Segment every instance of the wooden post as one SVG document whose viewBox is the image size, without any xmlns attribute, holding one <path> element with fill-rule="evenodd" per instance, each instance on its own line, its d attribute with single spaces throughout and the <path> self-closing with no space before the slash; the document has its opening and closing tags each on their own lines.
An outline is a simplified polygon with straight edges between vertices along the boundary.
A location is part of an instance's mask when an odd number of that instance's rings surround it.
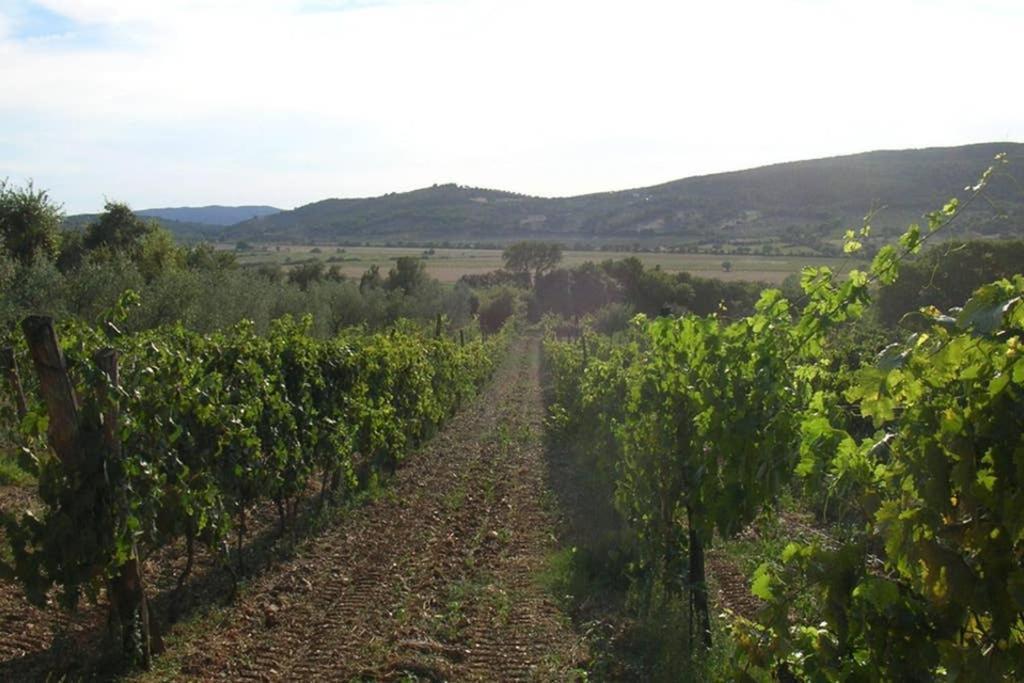
<svg viewBox="0 0 1024 683">
<path fill-rule="evenodd" d="M 49 418 L 48 435 L 51 446 L 64 467 L 70 472 L 85 472 L 89 470 L 87 457 L 103 458 L 104 451 L 111 462 L 116 462 L 121 457 L 116 396 L 108 395 L 109 388 L 118 386 L 117 354 L 109 349 L 99 352 L 93 360 L 108 378 L 95 388 L 104 410 L 98 424 L 81 425 L 79 405 L 56 334 L 51 317 L 31 316 L 23 320 L 22 327 L 39 381 L 41 395 L 46 405 Z M 148 668 L 154 648 L 151 635 L 149 606 L 146 602 L 138 549 L 133 542 L 130 559 L 121 567 L 120 574 L 110 582 L 108 592 L 111 605 L 111 622 L 119 627 L 122 643 L 122 653 L 138 659 Z M 124 488 L 119 486 L 112 492 L 95 491 L 97 502 L 123 496 Z M 101 478 L 92 485 L 99 487 L 111 486 Z M 127 507 L 121 497 L 117 502 L 121 510 Z"/>
<path fill-rule="evenodd" d="M 442 314 L 438 313 L 436 316 L 435 333 L 435 338 L 439 339 L 442 335 L 443 327 Z"/>
<path fill-rule="evenodd" d="M 111 614 L 120 628 L 123 653 L 130 658 L 139 660 L 146 669 L 150 667 L 156 642 L 153 633 L 150 610 L 146 596 L 141 563 L 137 545 L 133 539 L 131 546 L 131 555 L 109 586 L 109 595 L 111 603 Z M 107 348 L 96 353 L 93 360 L 106 377 L 107 382 L 102 382 L 96 387 L 98 400 L 103 407 L 101 431 L 101 441 L 110 463 L 116 463 L 122 459 L 122 446 L 118 432 L 119 412 L 116 393 L 119 386 L 118 356 L 116 350 Z M 117 486 L 113 494 L 118 506 L 123 510 L 127 507 L 122 486 Z"/>
<path fill-rule="evenodd" d="M 12 347 L 4 347 L 0 352 L 0 359 L 7 381 L 15 402 L 18 418 L 24 418 L 27 413 L 27 404 L 23 389 L 21 382 L 14 350 Z"/>
<path fill-rule="evenodd" d="M 464 347 L 465 345 L 464 330 L 460 328 L 459 333 L 460 347 Z"/>
<path fill-rule="evenodd" d="M 81 446 L 77 399 L 67 371 L 65 360 L 57 340 L 52 318 L 41 316 L 29 316 L 23 320 L 22 327 L 39 381 L 41 395 L 46 405 L 49 417 L 48 434 L 50 443 L 58 457 L 65 466 L 73 469 L 80 465 L 83 456 Z"/>
<path fill-rule="evenodd" d="M 703 543 L 697 530 L 694 525 L 693 512 L 691 507 L 687 506 L 687 511 L 689 531 L 689 583 L 691 606 L 691 612 L 696 620 L 696 624 L 691 623 L 691 629 L 694 625 L 699 634 L 701 644 L 705 650 L 711 649 L 712 644 L 704 551 Z"/>
</svg>

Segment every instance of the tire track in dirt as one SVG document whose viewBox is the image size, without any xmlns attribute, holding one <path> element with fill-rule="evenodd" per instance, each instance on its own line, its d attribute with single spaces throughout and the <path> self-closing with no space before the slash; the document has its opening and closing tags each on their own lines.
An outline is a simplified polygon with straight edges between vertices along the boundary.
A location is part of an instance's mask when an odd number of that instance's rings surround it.
<svg viewBox="0 0 1024 683">
<path fill-rule="evenodd" d="M 224 620 L 178 641 L 163 657 L 167 660 L 152 677 L 166 676 L 169 667 L 188 680 L 350 680 L 570 680 L 587 655 L 581 638 L 536 578 L 554 548 L 557 521 L 545 483 L 542 438 L 543 407 L 538 378 L 539 351 L 536 338 L 519 339 L 491 383 L 478 398 L 402 466 L 376 501 L 345 514 L 335 525 L 303 547 L 297 556 L 260 576 L 244 590 Z"/>
</svg>

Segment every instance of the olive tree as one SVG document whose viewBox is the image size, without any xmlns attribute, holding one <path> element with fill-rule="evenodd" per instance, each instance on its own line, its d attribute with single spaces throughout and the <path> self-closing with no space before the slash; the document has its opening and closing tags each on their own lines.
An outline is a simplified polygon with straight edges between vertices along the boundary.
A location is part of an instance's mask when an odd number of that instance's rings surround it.
<svg viewBox="0 0 1024 683">
<path fill-rule="evenodd" d="M 62 207 L 52 202 L 46 190 L 36 190 L 31 180 L 23 187 L 12 186 L 6 179 L 0 182 L 0 239 L 7 253 L 20 264 L 27 265 L 33 262 L 37 256 L 51 257 L 55 255 L 60 239 L 60 226 L 63 216 Z"/>
<path fill-rule="evenodd" d="M 510 245 L 505 249 L 502 256 L 506 269 L 513 272 L 532 272 L 534 282 L 544 273 L 556 267 L 562 258 L 562 244 L 539 241 L 522 241 Z"/>
</svg>

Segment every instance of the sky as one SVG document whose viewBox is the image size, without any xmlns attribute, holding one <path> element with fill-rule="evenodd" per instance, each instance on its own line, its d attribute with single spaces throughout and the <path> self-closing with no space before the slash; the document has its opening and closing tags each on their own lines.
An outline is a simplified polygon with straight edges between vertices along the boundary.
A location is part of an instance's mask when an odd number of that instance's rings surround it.
<svg viewBox="0 0 1024 683">
<path fill-rule="evenodd" d="M 1024 88 L 1020 88 L 1024 0 L 715 0 L 541 0 L 0 0 L 0 177 L 21 185 L 30 178 L 72 213 L 99 211 L 107 198 L 138 208 L 216 204 L 266 204 L 288 208 L 330 197 L 371 196 L 449 182 L 554 197 L 643 186 L 679 178 L 786 161 L 860 152 L 1024 139 Z"/>
</svg>

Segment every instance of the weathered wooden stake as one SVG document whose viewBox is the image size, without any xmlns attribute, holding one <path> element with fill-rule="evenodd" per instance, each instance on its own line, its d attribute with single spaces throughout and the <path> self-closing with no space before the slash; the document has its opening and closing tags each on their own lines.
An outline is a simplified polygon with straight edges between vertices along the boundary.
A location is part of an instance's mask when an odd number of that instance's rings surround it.
<svg viewBox="0 0 1024 683">
<path fill-rule="evenodd" d="M 50 443 L 58 457 L 67 468 L 77 468 L 81 465 L 83 456 L 80 439 L 80 431 L 77 400 L 68 374 L 64 357 L 57 340 L 52 318 L 41 316 L 29 316 L 23 320 L 22 327 L 39 381 L 41 395 L 46 405 L 49 417 L 48 434 Z"/>
<path fill-rule="evenodd" d="M 49 415 L 48 435 L 51 447 L 69 472 L 88 472 L 91 468 L 85 458 L 103 458 L 105 451 L 109 462 L 117 462 L 121 457 L 121 445 L 118 433 L 118 414 L 116 397 L 108 394 L 110 387 L 118 387 L 117 354 L 109 348 L 99 352 L 93 360 L 108 378 L 94 388 L 105 408 L 98 424 L 82 425 L 79 405 L 56 334 L 52 319 L 44 316 L 29 316 L 21 323 L 39 381 L 40 391 Z M 133 658 L 139 656 L 146 667 L 150 665 L 154 641 L 150 624 L 150 610 L 145 596 L 139 552 L 133 541 L 130 559 L 108 586 L 111 605 L 111 622 L 120 630 L 123 652 Z M 98 501 L 106 497 L 100 492 L 96 492 Z M 97 486 L 110 486 L 109 482 L 98 482 Z M 113 496 L 123 495 L 119 490 L 114 490 Z M 125 501 L 119 501 L 123 510 Z"/>
<path fill-rule="evenodd" d="M 27 413 L 27 403 L 21 382 L 14 350 L 12 347 L 4 347 L 0 352 L 0 365 L 2 365 L 9 387 L 14 398 L 18 416 L 20 418 L 24 418 Z"/>
<path fill-rule="evenodd" d="M 704 551 L 703 543 L 694 525 L 692 508 L 688 506 L 687 511 L 689 531 L 689 573 L 691 612 L 696 621 L 696 625 L 702 647 L 706 650 L 711 648 L 712 644 Z M 691 622 L 691 628 L 695 625 Z"/>
</svg>

